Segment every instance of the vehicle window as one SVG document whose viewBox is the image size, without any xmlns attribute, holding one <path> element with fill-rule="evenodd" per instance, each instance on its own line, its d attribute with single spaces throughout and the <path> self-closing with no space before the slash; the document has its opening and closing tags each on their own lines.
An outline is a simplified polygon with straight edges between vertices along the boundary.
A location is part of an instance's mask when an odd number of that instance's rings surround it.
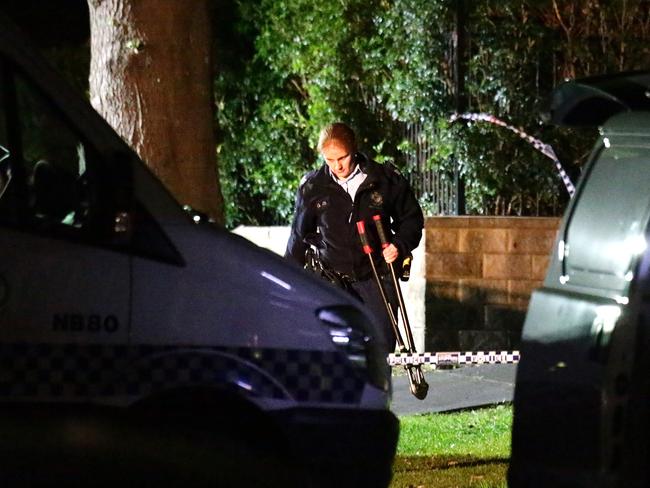
<svg viewBox="0 0 650 488">
<path fill-rule="evenodd" d="M 129 214 L 135 210 L 130 188 L 131 160 L 127 153 L 113 152 L 108 155 L 109 162 L 100 158 L 100 154 L 51 101 L 27 78 L 0 59 L 0 223 L 51 237 L 82 241 L 173 263 L 181 263 L 182 259 L 166 235 L 143 206 L 137 206 L 136 218 Z M 120 228 L 118 217 L 122 215 L 122 223 Z"/>
<path fill-rule="evenodd" d="M 570 220 L 565 239 L 569 247 L 566 259 L 566 268 L 570 281 L 579 285 L 616 290 L 623 290 L 626 285 L 626 277 L 634 258 L 645 249 L 644 233 L 648 218 L 648 189 L 650 185 L 650 162 L 646 148 L 614 146 L 601 151 L 598 159 L 592 168 L 582 189 L 579 201 Z"/>
<path fill-rule="evenodd" d="M 17 75 L 15 79 L 16 106 L 22 154 L 21 160 L 29 192 L 28 206 L 36 220 L 48 224 L 81 227 L 88 211 L 86 146 L 79 136 L 75 133 L 49 103 L 21 76 Z"/>
<path fill-rule="evenodd" d="M 10 153 L 9 148 L 7 130 L 7 121 L 6 98 L 1 92 L 0 94 L 0 199 L 1 199 L 8 185 L 11 178 L 11 172 L 9 164 L 9 157 Z M 4 79 L 3 75 L 4 71 L 1 64 L 0 67 L 0 86 L 2 86 Z"/>
<path fill-rule="evenodd" d="M 98 164 L 97 154 L 52 103 L 25 77 L 7 64 L 0 63 L 0 77 L 2 90 L 0 94 L 0 221 L 23 228 L 54 234 L 76 235 L 88 238 L 98 228 L 92 214 L 96 212 L 92 204 L 97 188 L 92 187 L 94 167 Z"/>
<path fill-rule="evenodd" d="M 0 199 L 2 196 L 9 183 L 11 176 L 11 172 L 8 164 L 9 150 L 4 146 L 0 144 Z"/>
</svg>

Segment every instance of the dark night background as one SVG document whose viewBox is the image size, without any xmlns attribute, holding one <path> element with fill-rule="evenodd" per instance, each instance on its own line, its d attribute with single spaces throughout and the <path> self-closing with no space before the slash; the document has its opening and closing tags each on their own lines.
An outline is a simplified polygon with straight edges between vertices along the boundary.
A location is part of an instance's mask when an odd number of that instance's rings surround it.
<svg viewBox="0 0 650 488">
<path fill-rule="evenodd" d="M 8 14 L 21 29 L 41 47 L 53 47 L 68 44 L 76 45 L 84 43 L 88 40 L 89 34 L 88 6 L 85 0 L 2 0 L 0 4 L 0 8 Z"/>
</svg>

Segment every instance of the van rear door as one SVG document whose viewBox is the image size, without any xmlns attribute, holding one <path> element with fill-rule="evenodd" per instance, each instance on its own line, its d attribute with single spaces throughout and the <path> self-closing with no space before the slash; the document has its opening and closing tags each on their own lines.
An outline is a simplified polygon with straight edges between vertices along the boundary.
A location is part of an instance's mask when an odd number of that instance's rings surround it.
<svg viewBox="0 0 650 488">
<path fill-rule="evenodd" d="M 523 330 L 522 361 L 518 368 L 513 431 L 513 469 L 517 471 L 537 466 L 548 473 L 555 472 L 557 482 L 573 480 L 575 486 L 593 486 L 594 478 L 616 467 L 620 460 L 622 428 L 618 381 L 627 375 L 633 355 L 636 325 L 629 317 L 630 287 L 635 280 L 639 258 L 646 249 L 648 220 L 650 209 L 647 195 L 650 182 L 649 138 L 642 134 L 650 134 L 650 116 L 636 113 L 618 115 L 604 126 L 602 139 L 585 173 L 575 200 L 567 211 L 544 287 L 533 294 Z"/>
</svg>

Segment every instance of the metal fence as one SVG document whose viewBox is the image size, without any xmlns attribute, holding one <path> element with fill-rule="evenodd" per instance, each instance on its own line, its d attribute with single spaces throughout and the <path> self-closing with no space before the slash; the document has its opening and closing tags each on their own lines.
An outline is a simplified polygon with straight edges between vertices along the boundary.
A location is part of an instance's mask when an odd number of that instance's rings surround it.
<svg viewBox="0 0 650 488">
<path fill-rule="evenodd" d="M 410 145 L 414 150 L 407 155 L 406 160 L 408 171 L 407 175 L 417 198 L 420 202 L 426 216 L 453 215 L 459 215 L 458 207 L 459 195 L 458 174 L 448 174 L 429 168 L 427 162 L 433 152 L 429 142 L 424 138 L 421 124 L 406 124 L 405 135 Z"/>
</svg>

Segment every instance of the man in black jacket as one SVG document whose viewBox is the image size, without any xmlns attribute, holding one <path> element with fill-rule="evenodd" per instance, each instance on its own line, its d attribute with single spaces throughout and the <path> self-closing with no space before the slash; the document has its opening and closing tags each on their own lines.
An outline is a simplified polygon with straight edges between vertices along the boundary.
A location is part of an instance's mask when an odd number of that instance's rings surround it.
<svg viewBox="0 0 650 488">
<path fill-rule="evenodd" d="M 297 194 L 295 214 L 285 255 L 304 266 L 308 239 L 318 236 L 319 253 L 324 266 L 349 280 L 353 289 L 372 312 L 379 327 L 379 337 L 390 350 L 394 349 L 395 337 L 377 285 L 374 281 L 368 258 L 363 252 L 355 223 L 362 220 L 366 223 L 368 237 L 376 259 L 376 266 L 387 291 L 390 301 L 397 317 L 397 300 L 386 263 L 401 262 L 418 244 L 422 235 L 423 213 L 408 183 L 392 165 L 376 163 L 357 151 L 355 136 L 351 128 L 341 122 L 326 126 L 321 132 L 317 148 L 326 162 L 320 168 L 307 174 L 303 179 Z M 373 215 L 380 215 L 385 229 L 390 229 L 389 236 L 390 244 L 382 252 L 373 221 Z"/>
</svg>

